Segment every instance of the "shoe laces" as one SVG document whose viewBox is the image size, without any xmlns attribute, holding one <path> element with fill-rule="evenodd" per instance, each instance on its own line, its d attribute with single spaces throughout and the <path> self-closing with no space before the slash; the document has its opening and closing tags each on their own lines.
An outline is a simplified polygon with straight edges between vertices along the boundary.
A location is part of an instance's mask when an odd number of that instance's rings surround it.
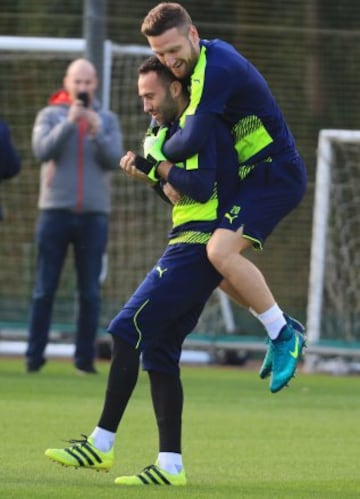
<svg viewBox="0 0 360 499">
<path fill-rule="evenodd" d="M 157 470 L 160 468 L 157 465 L 151 464 L 143 468 L 142 472 L 141 473 L 146 471 Z"/>
<path fill-rule="evenodd" d="M 88 439 L 87 435 L 83 434 L 81 434 L 82 438 L 80 439 L 74 439 L 66 440 L 66 442 L 71 444 L 72 445 L 76 445 L 81 444 L 79 445 L 84 445 L 88 443 Z"/>
</svg>

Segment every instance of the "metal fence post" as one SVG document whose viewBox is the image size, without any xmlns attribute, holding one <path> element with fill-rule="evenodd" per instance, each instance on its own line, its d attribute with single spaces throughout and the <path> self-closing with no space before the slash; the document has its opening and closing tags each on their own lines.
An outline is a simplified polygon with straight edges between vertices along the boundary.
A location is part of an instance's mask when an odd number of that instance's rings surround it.
<svg viewBox="0 0 360 499">
<path fill-rule="evenodd" d="M 103 81 L 104 48 L 104 42 L 106 38 L 106 26 L 107 4 L 107 0 L 84 0 L 83 17 L 83 35 L 86 42 L 85 49 L 85 57 L 93 63 L 97 71 L 99 82 L 97 92 L 97 96 L 102 102 L 103 95 L 102 91 Z"/>
</svg>

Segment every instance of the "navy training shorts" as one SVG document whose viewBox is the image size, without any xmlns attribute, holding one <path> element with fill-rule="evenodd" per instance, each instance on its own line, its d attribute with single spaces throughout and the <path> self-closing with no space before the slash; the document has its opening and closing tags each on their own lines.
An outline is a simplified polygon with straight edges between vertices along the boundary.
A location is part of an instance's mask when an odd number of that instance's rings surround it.
<svg viewBox="0 0 360 499">
<path fill-rule="evenodd" d="M 143 369 L 174 374 L 179 373 L 179 362 L 184 339 L 195 327 L 206 302 L 214 289 L 218 286 L 222 277 L 209 262 L 206 255 L 206 244 L 181 244 L 168 245 L 164 253 L 122 309 L 111 322 L 108 328 L 109 333 L 119 337 L 142 352 Z"/>
<path fill-rule="evenodd" d="M 252 241 L 255 248 L 261 249 L 266 239 L 282 219 L 292 211 L 301 201 L 305 193 L 307 182 L 307 175 L 306 168 L 301 157 L 297 154 L 280 156 L 258 163 L 246 177 L 242 180 L 237 194 L 217 228 L 221 228 L 236 231 L 242 226 L 244 236 Z"/>
</svg>

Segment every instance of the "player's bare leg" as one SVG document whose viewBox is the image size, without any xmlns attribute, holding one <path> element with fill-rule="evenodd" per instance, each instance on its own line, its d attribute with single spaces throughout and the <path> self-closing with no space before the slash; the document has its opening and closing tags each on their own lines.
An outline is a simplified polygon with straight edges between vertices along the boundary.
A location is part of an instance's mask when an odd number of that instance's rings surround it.
<svg viewBox="0 0 360 499">
<path fill-rule="evenodd" d="M 234 302 L 243 307 L 248 309 L 251 307 L 250 306 L 246 301 L 242 295 L 236 290 L 228 280 L 224 279 L 220 283 L 219 287 L 222 291 L 230 297 Z"/>
<path fill-rule="evenodd" d="M 287 318 L 277 304 L 260 270 L 249 260 L 241 254 L 252 245 L 251 241 L 243 237 L 242 227 L 236 232 L 217 228 L 208 244 L 208 257 L 217 270 L 224 276 L 225 280 L 222 284 L 223 289 L 227 289 L 231 297 L 254 311 L 258 318 L 264 325 L 270 338 L 269 346 L 262 366 L 260 370 L 260 377 L 265 377 L 273 370 L 270 388 L 272 392 L 278 391 L 287 384 L 295 372 L 298 359 L 304 345 L 304 338 Z"/>
<path fill-rule="evenodd" d="M 224 276 L 225 280 L 223 286 L 228 288 L 230 295 L 236 301 L 240 300 L 259 314 L 263 313 L 275 304 L 275 300 L 260 270 L 249 260 L 242 255 L 242 252 L 251 247 L 252 243 L 251 241 L 243 237 L 241 228 L 236 232 L 224 229 L 217 229 L 214 233 L 208 244 L 207 249 L 208 257 L 220 274 Z"/>
</svg>

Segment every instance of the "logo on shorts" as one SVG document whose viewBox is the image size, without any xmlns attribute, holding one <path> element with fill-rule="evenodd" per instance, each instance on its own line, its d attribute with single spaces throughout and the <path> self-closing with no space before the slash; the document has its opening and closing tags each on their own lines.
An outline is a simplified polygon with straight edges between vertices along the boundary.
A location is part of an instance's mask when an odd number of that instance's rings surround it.
<svg viewBox="0 0 360 499">
<path fill-rule="evenodd" d="M 237 215 L 232 216 L 230 213 L 226 213 L 225 215 L 225 219 L 226 218 L 228 219 L 230 224 L 232 224 L 233 220 L 234 220 L 239 216 Z"/>
<path fill-rule="evenodd" d="M 228 219 L 230 224 L 237 218 L 238 218 L 239 213 L 241 208 L 239 206 L 235 205 L 234 205 L 229 212 L 228 212 L 223 216 Z"/>
<path fill-rule="evenodd" d="M 156 270 L 158 273 L 160 278 L 162 277 L 164 273 L 168 270 L 167 268 L 163 269 L 160 268 L 162 267 L 158 266 L 157 265 Z"/>
</svg>

